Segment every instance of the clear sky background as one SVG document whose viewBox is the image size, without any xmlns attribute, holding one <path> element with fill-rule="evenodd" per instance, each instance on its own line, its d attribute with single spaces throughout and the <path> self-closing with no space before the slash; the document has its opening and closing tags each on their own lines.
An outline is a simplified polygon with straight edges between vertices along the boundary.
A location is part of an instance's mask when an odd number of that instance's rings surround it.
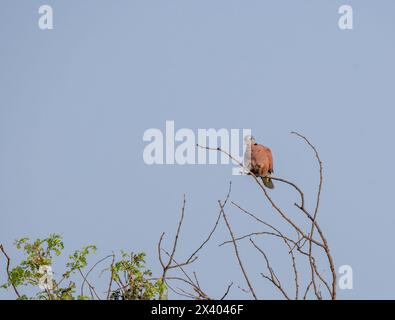
<svg viewBox="0 0 395 320">
<path fill-rule="evenodd" d="M 1 0 L 0 11 L 0 238 L 12 257 L 17 256 L 12 241 L 23 236 L 42 237 L 50 233 L 63 234 L 67 253 L 92 242 L 99 247 L 97 258 L 121 249 L 148 252 L 147 263 L 156 274 L 160 271 L 156 247 L 161 232 L 174 233 L 184 192 L 187 198 L 186 218 L 177 258 L 182 261 L 208 233 L 218 213 L 217 200 L 226 196 L 229 180 L 233 181 L 233 200 L 270 222 L 275 216 L 250 178 L 231 175 L 230 165 L 145 165 L 142 156 L 145 145 L 141 135 L 149 128 L 164 128 L 166 120 L 174 120 L 176 128 L 251 128 L 257 141 L 271 147 L 274 155 L 276 175 L 296 182 L 305 189 L 309 208 L 313 207 L 314 191 L 318 183 L 317 166 L 311 151 L 289 131 L 295 130 L 309 137 L 319 150 L 324 163 L 325 182 L 319 219 L 329 241 L 336 265 L 351 265 L 354 272 L 354 290 L 338 290 L 339 298 L 395 298 L 394 215 L 394 147 L 395 1 L 303 1 L 242 1 L 226 0 L 183 1 L 179 0 L 155 1 L 98 0 L 28 1 Z M 209 294 L 220 298 L 230 280 L 235 282 L 229 298 L 250 298 L 236 286 L 246 287 L 230 247 L 217 247 L 229 234 L 222 223 L 212 242 L 190 270 L 196 270 Z M 279 297 L 259 276 L 264 263 L 247 242 L 241 250 L 261 298 Z M 49 3 L 54 9 L 54 31 L 43 31 L 38 28 L 38 6 Z M 343 31 L 338 28 L 338 7 L 348 3 L 354 8 L 354 30 Z M 232 209 L 228 214 L 238 235 L 257 230 L 248 219 Z M 285 187 L 279 185 L 272 193 L 276 201 L 292 203 L 297 197 Z M 276 259 L 277 247 L 271 240 L 259 239 L 272 258 Z M 279 270 L 290 267 L 288 257 L 278 258 Z M 5 282 L 5 260 L 1 258 L 0 281 Z M 14 298 L 12 292 L 1 290 L 0 298 Z M 289 276 L 286 285 L 293 286 Z"/>
</svg>

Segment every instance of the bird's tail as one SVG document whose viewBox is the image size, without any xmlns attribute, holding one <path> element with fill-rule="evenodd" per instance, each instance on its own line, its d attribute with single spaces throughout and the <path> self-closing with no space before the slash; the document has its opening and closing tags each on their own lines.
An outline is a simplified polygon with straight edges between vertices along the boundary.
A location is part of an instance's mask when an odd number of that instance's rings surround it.
<svg viewBox="0 0 395 320">
<path fill-rule="evenodd" d="M 270 189 L 274 189 L 274 185 L 271 178 L 268 176 L 264 176 L 266 177 L 262 177 L 263 184 L 268 188 Z"/>
</svg>

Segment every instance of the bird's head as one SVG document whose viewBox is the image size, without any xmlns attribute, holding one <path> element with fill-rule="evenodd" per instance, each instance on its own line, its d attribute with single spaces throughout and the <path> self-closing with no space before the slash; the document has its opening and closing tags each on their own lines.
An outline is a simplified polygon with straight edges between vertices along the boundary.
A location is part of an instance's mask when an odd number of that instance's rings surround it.
<svg viewBox="0 0 395 320">
<path fill-rule="evenodd" d="M 249 135 L 245 137 L 244 140 L 245 144 L 248 146 L 252 145 L 256 143 L 256 141 L 254 137 L 250 135 Z"/>
</svg>

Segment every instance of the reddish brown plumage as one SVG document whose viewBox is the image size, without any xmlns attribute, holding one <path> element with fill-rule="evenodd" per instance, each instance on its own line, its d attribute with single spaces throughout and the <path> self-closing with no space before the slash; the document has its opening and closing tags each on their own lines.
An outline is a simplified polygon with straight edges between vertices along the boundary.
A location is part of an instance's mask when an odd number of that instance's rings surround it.
<svg viewBox="0 0 395 320">
<path fill-rule="evenodd" d="M 251 171 L 255 174 L 259 176 L 264 177 L 273 172 L 273 160 L 272 153 L 270 149 L 262 145 L 256 143 L 251 145 Z"/>
</svg>

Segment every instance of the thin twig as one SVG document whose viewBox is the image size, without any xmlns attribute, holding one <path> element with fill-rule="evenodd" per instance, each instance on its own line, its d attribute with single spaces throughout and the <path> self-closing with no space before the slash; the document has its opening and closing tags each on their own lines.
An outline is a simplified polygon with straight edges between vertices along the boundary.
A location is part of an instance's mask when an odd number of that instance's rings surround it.
<svg viewBox="0 0 395 320">
<path fill-rule="evenodd" d="M 231 282 L 228 286 L 226 291 L 224 295 L 220 298 L 220 300 L 224 300 L 226 296 L 227 296 L 229 292 L 231 287 L 233 286 L 233 282 Z"/>
<path fill-rule="evenodd" d="M 218 201 L 222 215 L 223 218 L 225 222 L 229 232 L 232 239 L 234 249 L 238 262 L 243 274 L 249 288 L 255 300 L 257 300 L 258 299 L 254 289 L 244 267 L 238 251 L 237 243 L 229 222 L 226 215 L 224 210 L 224 206 L 229 197 L 231 188 L 230 188 L 227 196 L 226 199 L 223 204 L 222 204 L 220 200 Z"/>
<path fill-rule="evenodd" d="M 283 295 L 287 300 L 291 300 L 290 299 L 288 295 L 283 288 L 280 281 L 276 275 L 270 264 L 269 260 L 267 256 L 263 250 L 258 246 L 257 246 L 255 242 L 250 238 L 250 241 L 257 250 L 261 253 L 264 258 L 266 262 L 266 266 L 269 272 L 270 276 L 270 277 L 265 275 L 261 272 L 262 277 L 263 277 L 269 280 Z"/>
<path fill-rule="evenodd" d="M 11 276 L 10 265 L 10 259 L 4 248 L 2 244 L 0 244 L 0 249 L 2 253 L 3 253 L 5 257 L 7 262 L 6 263 L 6 269 L 8 280 L 8 281 L 11 285 L 12 286 L 14 291 L 18 298 L 22 297 L 21 296 L 15 285 L 10 281 Z"/>
</svg>

